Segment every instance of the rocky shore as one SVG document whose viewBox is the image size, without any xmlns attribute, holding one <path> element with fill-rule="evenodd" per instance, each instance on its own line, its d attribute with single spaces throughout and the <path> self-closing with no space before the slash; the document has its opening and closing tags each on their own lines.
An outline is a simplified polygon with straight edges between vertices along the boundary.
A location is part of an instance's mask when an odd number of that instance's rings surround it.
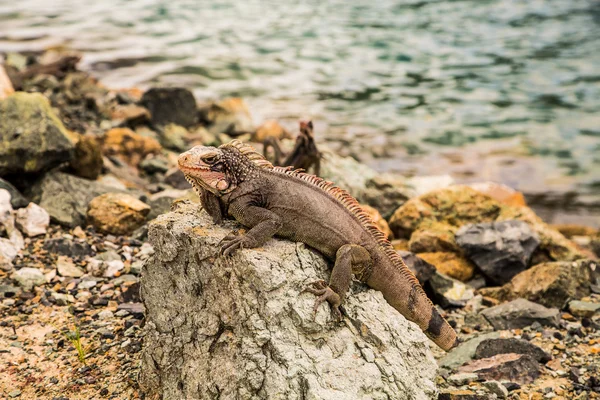
<svg viewBox="0 0 600 400">
<path fill-rule="evenodd" d="M 243 100 L 234 97 L 200 105 L 189 90 L 177 88 L 110 90 L 77 68 L 78 56 L 51 51 L 40 54 L 8 54 L 0 70 L 0 392 L 4 398 L 43 399 L 142 398 L 138 379 L 146 325 L 144 304 L 140 295 L 140 277 L 156 251 L 148 240 L 148 226 L 175 203 L 199 201 L 176 167 L 177 154 L 197 144 L 218 145 L 234 138 L 253 143 L 259 150 L 265 137 L 275 137 L 290 145 L 293 134 L 274 121 L 254 122 Z M 379 174 L 349 157 L 324 149 L 320 175 L 349 191 L 364 205 L 417 276 L 427 292 L 459 334 L 462 344 L 446 354 L 429 343 L 439 365 L 436 382 L 439 399 L 600 399 L 600 232 L 584 225 L 548 225 L 528 207 L 522 194 L 502 185 L 488 182 L 456 186 L 449 176 L 408 178 L 391 174 Z"/>
</svg>

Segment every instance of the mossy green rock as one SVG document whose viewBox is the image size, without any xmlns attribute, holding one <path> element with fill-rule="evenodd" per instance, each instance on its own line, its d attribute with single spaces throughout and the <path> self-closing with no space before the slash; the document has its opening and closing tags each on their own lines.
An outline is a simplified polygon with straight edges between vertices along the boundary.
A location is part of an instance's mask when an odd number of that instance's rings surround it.
<svg viewBox="0 0 600 400">
<path fill-rule="evenodd" d="M 0 176 L 25 173 L 38 173 L 52 168 L 71 159 L 74 152 L 74 144 L 65 128 L 52 109 L 47 99 L 42 94 L 18 92 L 0 102 Z"/>
</svg>

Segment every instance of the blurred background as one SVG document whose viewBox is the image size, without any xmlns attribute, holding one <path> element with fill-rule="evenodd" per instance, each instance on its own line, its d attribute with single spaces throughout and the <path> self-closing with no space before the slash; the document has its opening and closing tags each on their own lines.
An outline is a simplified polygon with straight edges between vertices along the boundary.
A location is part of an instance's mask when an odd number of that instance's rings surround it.
<svg viewBox="0 0 600 400">
<path fill-rule="evenodd" d="M 192 90 L 199 101 L 240 96 L 247 102 L 256 122 L 274 118 L 296 133 L 298 118 L 314 119 L 316 139 L 343 155 L 350 155 L 379 171 L 399 172 L 407 176 L 449 174 L 458 182 L 494 180 L 524 192 L 530 205 L 548 222 L 574 222 L 599 227 L 600 219 L 600 2 L 593 0 L 490 0 L 486 1 L 366 0 L 284 2 L 247 0 L 195 1 L 122 0 L 80 1 L 0 0 L 0 53 L 66 48 L 82 52 L 81 66 L 110 88 L 138 87 L 142 89 L 155 85 L 182 86 Z"/>
</svg>

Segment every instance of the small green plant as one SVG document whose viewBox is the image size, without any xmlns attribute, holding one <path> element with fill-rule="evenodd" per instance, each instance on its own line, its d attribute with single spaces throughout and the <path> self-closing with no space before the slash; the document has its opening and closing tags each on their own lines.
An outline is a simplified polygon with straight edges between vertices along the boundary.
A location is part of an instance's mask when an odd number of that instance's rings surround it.
<svg viewBox="0 0 600 400">
<path fill-rule="evenodd" d="M 86 352 L 81 342 L 80 330 L 78 325 L 74 325 L 74 329 L 69 331 L 65 333 L 66 338 L 70 341 L 77 351 L 79 360 L 82 364 L 86 365 L 85 356 L 86 358 Z"/>
</svg>

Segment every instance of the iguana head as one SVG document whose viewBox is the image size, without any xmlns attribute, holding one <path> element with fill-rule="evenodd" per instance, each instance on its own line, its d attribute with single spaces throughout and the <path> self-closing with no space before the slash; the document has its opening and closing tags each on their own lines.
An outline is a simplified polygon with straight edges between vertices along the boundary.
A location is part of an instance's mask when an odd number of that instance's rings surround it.
<svg viewBox="0 0 600 400">
<path fill-rule="evenodd" d="M 179 168 L 194 188 L 208 190 L 218 196 L 228 193 L 235 189 L 240 183 L 257 177 L 260 167 L 272 167 L 267 161 L 250 146 L 235 140 L 218 148 L 207 146 L 197 146 L 179 156 L 178 163 Z"/>
</svg>

